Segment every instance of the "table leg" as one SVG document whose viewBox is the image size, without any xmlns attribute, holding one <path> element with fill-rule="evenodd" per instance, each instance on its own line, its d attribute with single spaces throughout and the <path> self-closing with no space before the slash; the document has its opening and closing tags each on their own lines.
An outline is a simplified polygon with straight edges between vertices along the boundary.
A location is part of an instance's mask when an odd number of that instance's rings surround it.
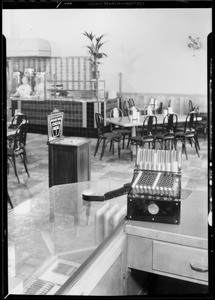
<svg viewBox="0 0 215 300">
<path fill-rule="evenodd" d="M 131 133 L 132 137 L 136 136 L 136 126 L 132 126 Z M 133 155 L 136 155 L 136 146 L 132 145 L 131 144 L 132 150 Z"/>
</svg>

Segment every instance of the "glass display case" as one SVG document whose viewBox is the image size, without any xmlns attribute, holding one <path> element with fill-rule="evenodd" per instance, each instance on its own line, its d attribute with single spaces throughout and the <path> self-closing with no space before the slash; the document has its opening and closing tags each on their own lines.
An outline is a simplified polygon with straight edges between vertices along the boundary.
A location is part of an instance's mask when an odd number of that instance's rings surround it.
<svg viewBox="0 0 215 300">
<path fill-rule="evenodd" d="M 9 97 L 16 99 L 16 98 L 22 100 L 45 100 L 46 96 L 46 83 L 45 72 L 37 72 L 36 69 L 32 68 L 26 68 L 22 71 L 19 71 L 13 72 L 12 80 L 10 93 Z"/>
<path fill-rule="evenodd" d="M 89 202 L 82 199 L 82 193 L 87 190 L 89 194 L 95 191 L 101 195 L 111 190 L 117 189 L 123 185 L 122 181 L 100 180 L 96 182 L 82 182 L 70 184 L 54 186 L 46 191 L 14 208 L 8 215 L 8 272 L 9 294 L 48 295 L 53 295 L 59 290 L 74 272 L 77 272 L 80 267 L 96 249 L 110 234 L 120 221 L 125 217 L 127 208 L 126 203 L 127 199 L 126 195 L 121 196 L 104 202 Z"/>
</svg>

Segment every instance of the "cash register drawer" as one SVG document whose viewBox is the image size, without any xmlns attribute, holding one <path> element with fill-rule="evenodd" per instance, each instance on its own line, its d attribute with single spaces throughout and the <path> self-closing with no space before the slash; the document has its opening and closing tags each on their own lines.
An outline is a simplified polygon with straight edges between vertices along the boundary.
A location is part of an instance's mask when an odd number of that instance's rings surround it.
<svg viewBox="0 0 215 300">
<path fill-rule="evenodd" d="M 181 276 L 204 281 L 208 281 L 208 251 L 203 249 L 196 248 L 166 243 L 165 242 L 153 241 L 153 267 L 152 265 L 153 270 L 158 271 L 169 273 Z"/>
</svg>

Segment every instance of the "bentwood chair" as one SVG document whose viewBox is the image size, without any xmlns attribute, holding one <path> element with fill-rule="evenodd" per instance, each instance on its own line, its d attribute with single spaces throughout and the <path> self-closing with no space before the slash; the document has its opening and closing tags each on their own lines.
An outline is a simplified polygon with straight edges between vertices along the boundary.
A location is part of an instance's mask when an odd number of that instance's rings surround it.
<svg viewBox="0 0 215 300">
<path fill-rule="evenodd" d="M 15 208 L 13 206 L 13 204 L 9 195 L 8 191 L 7 190 L 7 201 L 10 205 L 11 209 Z"/>
<path fill-rule="evenodd" d="M 7 153 L 7 157 L 8 161 L 12 164 L 14 171 L 15 174 L 17 178 L 18 182 L 20 182 L 17 170 L 16 160 L 18 157 L 22 159 L 21 160 L 23 164 L 28 177 L 30 177 L 27 166 L 26 159 L 26 152 L 25 148 L 26 136 L 27 132 L 28 124 L 27 122 L 23 122 L 17 127 L 16 132 L 13 138 L 13 140 L 11 140 L 8 142 Z"/>
<path fill-rule="evenodd" d="M 156 111 L 156 114 L 161 114 L 162 113 L 163 103 L 164 102 L 160 102 L 160 104 Z"/>
<path fill-rule="evenodd" d="M 11 123 L 9 126 L 9 128 L 16 129 L 22 122 L 24 120 L 28 121 L 28 119 L 26 115 L 24 114 L 19 113 L 17 114 L 12 118 Z"/>
<path fill-rule="evenodd" d="M 196 152 L 199 158 L 200 156 L 198 150 L 199 148 L 200 150 L 199 145 L 197 133 L 197 128 L 198 124 L 197 117 L 197 113 L 193 112 L 192 112 L 188 114 L 186 118 L 184 129 L 183 131 L 176 131 L 175 136 L 176 148 L 177 146 L 177 142 L 179 139 L 182 143 L 182 153 L 185 153 L 186 157 L 187 160 L 188 158 L 186 147 L 186 140 L 188 140 L 192 147 L 192 140 L 194 143 Z"/>
<path fill-rule="evenodd" d="M 105 149 L 108 143 L 110 143 L 110 151 L 112 148 L 112 152 L 114 155 L 114 142 L 118 143 L 118 155 L 120 159 L 121 145 L 121 134 L 119 133 L 110 131 L 109 127 L 104 126 L 104 120 L 103 116 L 99 113 L 95 113 L 95 117 L 97 129 L 97 136 L 98 134 L 97 142 L 94 154 L 94 158 L 95 157 L 99 147 L 99 146 L 102 140 L 103 142 L 102 148 L 101 152 L 100 159 L 101 160 L 104 154 Z"/>
<path fill-rule="evenodd" d="M 124 100 L 122 106 L 123 115 L 126 116 L 128 116 L 130 106 L 129 105 L 129 101 L 128 100 Z"/>
<path fill-rule="evenodd" d="M 198 122 L 197 132 L 201 131 L 199 130 L 203 131 L 204 140 L 206 140 L 208 127 L 208 122 L 206 114 L 204 115 L 199 114 L 199 116 L 202 116 L 202 119 L 203 120 L 199 121 Z"/>
<path fill-rule="evenodd" d="M 156 141 L 157 141 L 160 143 L 161 147 L 161 149 L 170 150 L 174 148 L 176 149 L 175 134 L 177 130 L 178 118 L 177 114 L 173 113 L 174 114 L 168 114 L 164 117 L 161 131 L 157 131 L 156 137 Z"/>
<path fill-rule="evenodd" d="M 201 131 L 199 130 L 203 131 L 204 140 L 206 140 L 207 132 L 208 123 L 206 115 L 203 115 L 201 121 L 198 121 L 197 132 Z M 193 112 L 193 111 L 197 113 L 198 116 L 200 116 L 199 109 L 199 107 L 194 107 L 192 102 L 193 101 L 189 100 L 189 112 Z"/>
<path fill-rule="evenodd" d="M 133 99 L 131 97 L 128 101 L 129 105 L 129 108 L 136 105 L 135 104 L 135 103 Z"/>
<path fill-rule="evenodd" d="M 126 129 L 117 125 L 111 124 L 111 131 L 121 134 L 123 142 L 123 144 L 122 148 L 124 149 L 124 145 L 126 137 L 129 141 L 129 137 L 131 136 L 131 131 L 130 129 Z M 120 122 L 123 116 L 123 113 L 121 109 L 114 107 L 116 108 L 111 109 L 110 114 L 110 118 L 118 118 L 119 123 Z"/>
<path fill-rule="evenodd" d="M 131 160 L 133 160 L 133 155 L 132 146 L 136 146 L 136 154 L 137 152 L 137 147 L 139 146 L 144 147 L 146 143 L 148 144 L 148 148 L 150 148 L 155 149 L 156 143 L 156 139 L 157 121 L 157 117 L 154 115 L 149 115 L 144 119 L 142 127 L 141 136 L 137 136 L 133 137 L 130 138 L 131 144 Z"/>
</svg>

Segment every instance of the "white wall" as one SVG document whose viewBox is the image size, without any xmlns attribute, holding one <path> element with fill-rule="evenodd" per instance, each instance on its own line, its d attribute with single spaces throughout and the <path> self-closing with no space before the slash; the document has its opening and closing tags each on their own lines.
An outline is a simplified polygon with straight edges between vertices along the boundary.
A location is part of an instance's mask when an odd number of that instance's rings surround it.
<svg viewBox="0 0 215 300">
<path fill-rule="evenodd" d="M 3 10 L 3 34 L 8 38 L 44 38 L 50 42 L 53 56 L 66 56 L 87 55 L 87 50 L 84 46 L 88 44 L 88 39 L 81 34 L 85 31 L 91 31 L 97 35 L 106 34 L 106 41 L 103 50 L 109 57 L 104 59 L 100 69 L 102 77 L 106 80 L 106 88 L 119 90 L 119 72 L 122 72 L 122 92 L 149 93 L 207 94 L 207 36 L 212 30 L 212 22 L 211 9 L 128 9 L 56 10 L 38 10 Z M 188 46 L 188 36 L 193 34 L 199 36 L 203 47 L 194 53 Z"/>
</svg>

